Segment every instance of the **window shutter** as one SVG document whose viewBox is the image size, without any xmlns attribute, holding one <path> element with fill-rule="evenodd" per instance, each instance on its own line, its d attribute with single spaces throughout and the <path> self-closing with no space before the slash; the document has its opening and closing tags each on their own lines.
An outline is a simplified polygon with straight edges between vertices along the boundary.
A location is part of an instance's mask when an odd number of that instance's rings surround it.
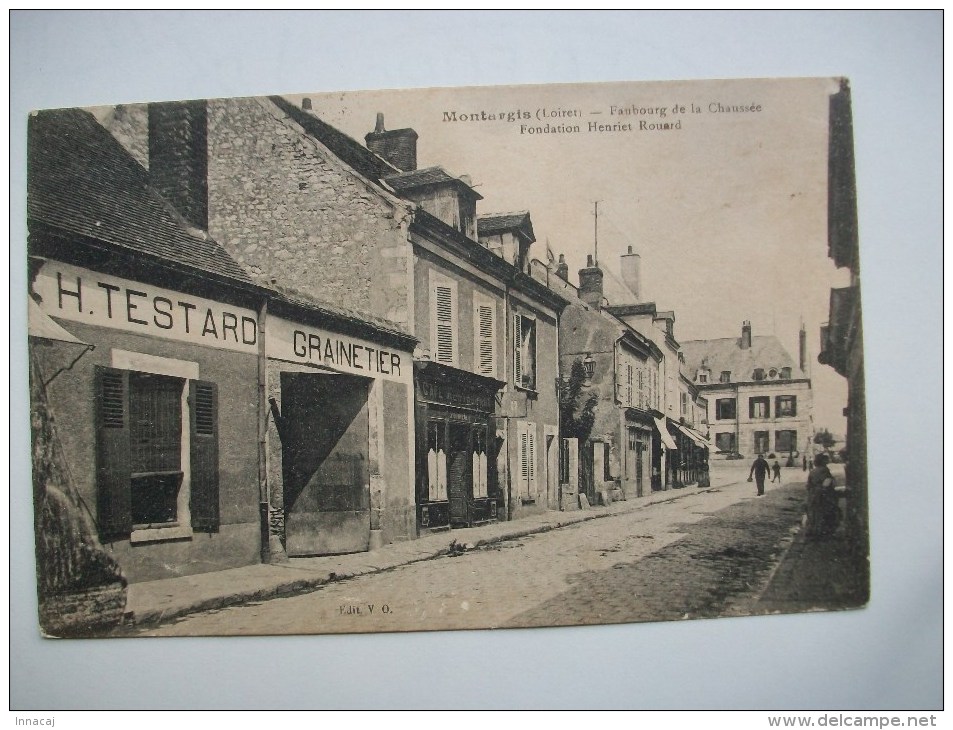
<svg viewBox="0 0 953 730">
<path fill-rule="evenodd" d="M 435 304 L 435 341 L 436 361 L 447 364 L 455 364 L 454 300 L 453 291 L 450 286 L 442 285 L 436 285 L 434 298 Z"/>
<path fill-rule="evenodd" d="M 536 450 L 536 445 L 537 427 L 535 422 L 527 425 L 528 460 L 529 490 L 530 497 L 535 497 L 538 492 L 537 483 Z"/>
<path fill-rule="evenodd" d="M 130 536 L 132 529 L 131 500 L 131 472 L 129 416 L 129 371 L 97 366 L 95 370 L 97 444 L 97 522 L 103 542 Z"/>
<path fill-rule="evenodd" d="M 477 371 L 484 375 L 495 376 L 495 364 L 496 360 L 495 345 L 495 307 L 491 304 L 478 304 L 475 308 L 475 317 L 474 330 L 477 334 Z"/>
<path fill-rule="evenodd" d="M 529 464 L 528 451 L 529 447 L 528 440 L 528 434 L 526 424 L 519 425 L 520 451 L 520 493 L 524 493 L 528 494 L 529 488 Z"/>
<path fill-rule="evenodd" d="M 219 489 L 219 438 L 217 385 L 210 382 L 189 380 L 190 439 L 190 474 L 191 478 L 190 505 L 192 530 L 203 532 L 217 532 L 220 524 Z"/>
<path fill-rule="evenodd" d="M 520 315 L 515 315 L 514 320 L 514 383 L 518 385 L 522 385 L 522 356 L 521 352 L 522 344 L 522 319 Z"/>
</svg>

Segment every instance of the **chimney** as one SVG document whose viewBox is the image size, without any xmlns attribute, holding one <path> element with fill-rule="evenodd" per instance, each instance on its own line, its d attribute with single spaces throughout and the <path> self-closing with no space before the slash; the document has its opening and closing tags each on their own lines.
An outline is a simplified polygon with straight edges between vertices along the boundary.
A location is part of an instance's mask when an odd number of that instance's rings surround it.
<svg viewBox="0 0 953 730">
<path fill-rule="evenodd" d="M 558 263 L 555 272 L 556 276 L 557 276 L 568 283 L 568 265 L 565 260 L 564 254 L 560 254 Z"/>
<path fill-rule="evenodd" d="M 417 143 L 418 135 L 414 130 L 409 128 L 387 131 L 384 126 L 384 118 L 382 113 L 377 113 L 375 129 L 364 137 L 367 148 L 403 172 L 417 170 Z"/>
<path fill-rule="evenodd" d="M 302 110 L 308 111 L 312 111 L 312 100 L 307 97 L 302 99 L 301 106 Z"/>
<path fill-rule="evenodd" d="M 150 104 L 148 109 L 149 149 L 149 171 L 151 183 L 191 225 L 204 230 L 208 228 L 208 192 L 207 183 L 208 161 L 207 130 L 207 109 L 205 100 L 194 101 L 155 103 Z"/>
<path fill-rule="evenodd" d="M 640 302 L 642 298 L 641 283 L 641 258 L 639 254 L 633 252 L 631 244 L 626 253 L 621 256 L 621 275 L 624 283 L 634 296 L 636 302 Z"/>
<path fill-rule="evenodd" d="M 751 325 L 750 321 L 744 320 L 742 326 L 741 343 L 740 345 L 741 349 L 750 349 L 752 344 Z"/>
<path fill-rule="evenodd" d="M 603 297 L 603 272 L 598 266 L 594 264 L 592 255 L 587 255 L 587 267 L 579 270 L 579 294 L 581 299 L 592 307 L 597 310 L 601 309 L 601 304 Z"/>
</svg>

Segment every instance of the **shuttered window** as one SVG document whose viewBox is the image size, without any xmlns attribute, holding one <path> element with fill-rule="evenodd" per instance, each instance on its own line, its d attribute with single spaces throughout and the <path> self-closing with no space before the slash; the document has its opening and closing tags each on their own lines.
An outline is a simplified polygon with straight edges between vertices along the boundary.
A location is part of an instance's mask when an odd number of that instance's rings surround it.
<svg viewBox="0 0 953 730">
<path fill-rule="evenodd" d="M 180 525 L 188 512 L 192 530 L 214 532 L 219 528 L 218 409 L 217 386 L 213 383 L 98 366 L 95 371 L 97 440 L 97 521 L 103 541 L 128 538 L 135 529 Z M 188 382 L 188 409 L 189 449 L 183 449 L 183 393 Z"/>
<path fill-rule="evenodd" d="M 519 427 L 519 464 L 520 494 L 527 499 L 535 499 L 537 491 L 536 446 L 537 427 L 535 423 L 522 423 Z"/>
<path fill-rule="evenodd" d="M 494 302 L 478 295 L 474 295 L 474 370 L 480 374 L 496 378 L 496 307 Z"/>
<path fill-rule="evenodd" d="M 431 349 L 433 359 L 437 362 L 452 365 L 458 365 L 458 351 L 457 296 L 456 283 L 450 280 L 434 279 L 431 283 Z"/>
<path fill-rule="evenodd" d="M 515 315 L 514 320 L 514 381 L 516 385 L 532 390 L 536 390 L 536 322 L 533 318 L 521 315 Z"/>
</svg>

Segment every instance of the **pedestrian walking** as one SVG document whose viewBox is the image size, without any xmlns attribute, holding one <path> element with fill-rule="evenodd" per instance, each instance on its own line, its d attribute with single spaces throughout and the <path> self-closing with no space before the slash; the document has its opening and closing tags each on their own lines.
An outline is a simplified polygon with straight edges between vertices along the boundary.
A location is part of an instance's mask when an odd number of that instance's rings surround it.
<svg viewBox="0 0 953 730">
<path fill-rule="evenodd" d="M 781 482 L 781 468 L 779 463 L 776 458 L 772 466 L 772 484 L 774 481 Z"/>
<path fill-rule="evenodd" d="M 829 460 L 827 454 L 818 454 L 815 458 L 815 465 L 809 474 L 807 482 L 807 498 L 805 534 L 808 538 L 817 539 L 823 539 L 831 536 L 835 532 L 840 518 L 837 494 L 834 488 L 834 478 L 827 465 Z"/>
<path fill-rule="evenodd" d="M 757 458 L 753 463 L 749 473 L 748 482 L 751 482 L 754 477 L 757 487 L 757 496 L 764 496 L 764 481 L 769 469 L 769 464 L 760 453 Z"/>
</svg>

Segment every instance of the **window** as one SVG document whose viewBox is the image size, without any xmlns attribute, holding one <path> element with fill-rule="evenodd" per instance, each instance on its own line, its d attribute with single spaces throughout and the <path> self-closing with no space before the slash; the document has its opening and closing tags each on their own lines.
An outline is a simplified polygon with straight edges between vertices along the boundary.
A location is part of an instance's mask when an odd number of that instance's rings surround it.
<svg viewBox="0 0 953 730">
<path fill-rule="evenodd" d="M 428 434 L 428 498 L 431 502 L 447 500 L 447 434 L 446 423 L 442 421 L 429 421 L 427 426 Z"/>
<path fill-rule="evenodd" d="M 764 380 L 764 368 L 756 368 L 753 372 L 753 380 L 758 381 Z"/>
<path fill-rule="evenodd" d="M 775 417 L 796 417 L 796 396 L 776 396 Z"/>
<path fill-rule="evenodd" d="M 701 383 L 707 383 L 708 381 L 708 374 L 706 373 L 699 373 L 698 376 L 698 382 Z"/>
<path fill-rule="evenodd" d="M 431 281 L 431 319 L 430 332 L 432 357 L 437 362 L 456 366 L 458 362 L 457 289 L 456 282 L 432 276 Z"/>
<path fill-rule="evenodd" d="M 536 390 L 536 319 L 522 315 L 516 315 L 514 319 L 515 324 L 514 353 L 514 383 L 524 389 Z"/>
<path fill-rule="evenodd" d="M 772 368 L 769 372 L 768 374 L 770 379 L 776 379 L 778 375 L 778 371 L 776 369 Z"/>
<path fill-rule="evenodd" d="M 731 371 L 721 371 L 720 378 L 720 383 L 727 383 L 731 382 Z"/>
<path fill-rule="evenodd" d="M 736 451 L 735 444 L 735 433 L 731 432 L 715 433 L 715 443 L 718 451 L 731 453 Z"/>
<path fill-rule="evenodd" d="M 781 452 L 794 452 L 797 448 L 797 430 L 780 430 L 775 432 L 775 450 Z"/>
<path fill-rule="evenodd" d="M 765 454 L 770 450 L 769 437 L 769 431 L 754 431 L 754 451 L 758 454 Z"/>
<path fill-rule="evenodd" d="M 633 402 L 634 367 L 629 363 L 626 367 L 626 404 L 632 407 Z"/>
<path fill-rule="evenodd" d="M 680 415 L 683 417 L 687 416 L 688 406 L 688 394 L 683 392 L 680 395 Z"/>
<path fill-rule="evenodd" d="M 217 384 L 181 377 L 97 365 L 95 372 L 97 443 L 97 520 L 103 541 L 128 538 L 134 541 L 189 537 L 193 531 L 216 532 L 219 527 L 218 403 Z"/>
<path fill-rule="evenodd" d="M 780 377 L 783 379 L 790 379 L 792 374 L 792 367 L 782 367 L 780 373 Z"/>
<path fill-rule="evenodd" d="M 762 397 L 753 397 L 749 398 L 749 417 L 753 419 L 769 419 L 770 397 L 766 396 Z"/>
<path fill-rule="evenodd" d="M 733 397 L 726 399 L 716 399 L 716 419 L 723 420 L 736 419 L 736 401 Z"/>
<path fill-rule="evenodd" d="M 474 321 L 475 345 L 474 349 L 475 369 L 479 374 L 496 377 L 496 306 L 493 301 L 475 294 L 474 299 Z"/>
</svg>

